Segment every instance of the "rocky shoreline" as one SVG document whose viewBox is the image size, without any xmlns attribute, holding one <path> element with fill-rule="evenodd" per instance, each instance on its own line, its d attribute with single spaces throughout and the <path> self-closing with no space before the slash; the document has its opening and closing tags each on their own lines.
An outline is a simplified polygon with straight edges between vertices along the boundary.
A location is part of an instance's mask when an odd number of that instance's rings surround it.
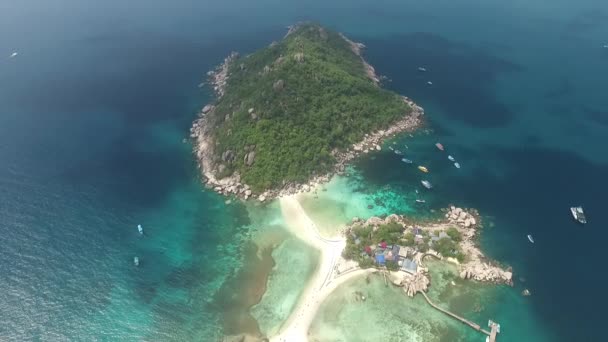
<svg viewBox="0 0 608 342">
<path fill-rule="evenodd" d="M 212 104 L 208 104 L 203 107 L 193 124 L 190 136 L 194 141 L 194 150 L 206 187 L 225 196 L 234 196 L 246 200 L 254 197 L 261 202 L 278 197 L 309 191 L 313 188 L 330 180 L 334 174 L 342 174 L 347 164 L 359 155 L 373 151 L 379 151 L 384 140 L 400 133 L 413 131 L 422 125 L 423 121 L 424 109 L 405 96 L 401 99 L 411 108 L 411 112 L 406 114 L 400 119 L 393 123 L 386 129 L 366 134 L 361 141 L 352 145 L 349 149 L 332 151 L 332 155 L 336 161 L 331 172 L 324 174 L 311 176 L 308 182 L 304 183 L 289 182 L 280 188 L 270 189 L 259 192 L 254 192 L 249 185 L 243 183 L 239 174 L 235 172 L 232 176 L 220 177 L 222 169 L 221 163 L 216 162 L 215 147 L 211 118 L 216 107 Z M 238 57 L 238 53 L 232 52 L 218 67 L 207 73 L 208 78 L 216 96 L 216 102 L 224 96 L 227 82 L 229 78 L 229 68 L 232 62 Z M 368 76 L 377 86 L 380 81 L 373 67 L 364 60 L 361 54 L 364 44 L 356 43 L 341 35 L 351 46 L 352 51 L 359 56 L 363 62 Z M 255 158 L 255 150 L 246 155 L 247 160 Z M 287 35 L 295 29 L 291 26 Z M 255 115 L 253 107 L 249 113 Z"/>
</svg>

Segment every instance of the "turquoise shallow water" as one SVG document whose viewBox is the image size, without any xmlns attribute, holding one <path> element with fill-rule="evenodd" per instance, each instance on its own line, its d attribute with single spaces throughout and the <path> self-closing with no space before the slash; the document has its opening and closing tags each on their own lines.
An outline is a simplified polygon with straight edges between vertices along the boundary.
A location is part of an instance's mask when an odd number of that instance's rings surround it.
<svg viewBox="0 0 608 342">
<path fill-rule="evenodd" d="M 601 1 L 446 1 L 309 1 L 176 1 L 85 2 L 73 0 L 50 2 L 36 0 L 1 6 L 0 19 L 0 243 L 3 251 L 0 255 L 0 340 L 211 340 L 222 331 L 223 309 L 216 299 L 216 291 L 241 263 L 249 231 L 265 228 L 242 205 L 224 205 L 225 200 L 201 190 L 188 144 L 182 144 L 196 110 L 208 99 L 196 88 L 205 72 L 232 50 L 250 51 L 284 35 L 284 26 L 303 19 L 313 19 L 367 43 L 369 61 L 392 80 L 386 85 L 415 99 L 427 109 L 434 133 L 407 142 L 413 157 L 429 165 L 435 189 L 422 209 L 408 202 L 420 175 L 404 170 L 401 161 L 383 153 L 357 164 L 365 182 L 356 185 L 371 195 L 356 202 L 374 204 L 371 212 L 419 210 L 422 214 L 451 202 L 479 208 L 493 224 L 482 237 L 482 244 L 491 256 L 514 266 L 534 293 L 524 301 L 516 295 L 521 288 L 497 290 L 495 306 L 486 306 L 506 329 L 502 340 L 601 340 L 601 312 L 587 303 L 606 304 L 600 263 L 604 236 L 601 199 L 607 189 L 605 143 L 608 102 L 605 96 L 608 50 L 601 48 L 608 38 L 608 7 Z M 585 229 L 571 224 L 566 207 L 582 202 L 591 217 Z M 464 166 L 458 173 L 441 159 L 432 145 L 439 138 Z M 139 222 L 145 226 L 146 236 L 139 238 L 134 228 Z M 141 256 L 142 267 L 132 268 L 133 255 Z M 524 237 L 533 233 L 537 242 L 533 247 Z M 423 75 L 415 69 L 423 64 L 429 70 Z M 17 49 L 18 59 L 4 58 Z M 340 215 L 349 217 L 351 209 L 343 208 Z"/>
</svg>

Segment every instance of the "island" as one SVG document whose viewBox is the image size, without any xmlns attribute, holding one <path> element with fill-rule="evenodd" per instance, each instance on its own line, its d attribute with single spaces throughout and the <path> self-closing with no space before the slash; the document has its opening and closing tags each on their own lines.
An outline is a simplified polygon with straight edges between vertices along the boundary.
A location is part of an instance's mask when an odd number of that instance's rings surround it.
<svg viewBox="0 0 608 342">
<path fill-rule="evenodd" d="M 343 35 L 312 23 L 301 23 L 291 27 L 283 39 L 249 55 L 230 54 L 219 67 L 207 74 L 216 96 L 213 103 L 205 105 L 190 132 L 195 141 L 194 149 L 207 186 L 219 193 L 247 199 L 255 195 L 260 201 L 303 191 L 328 180 L 332 174 L 342 172 L 345 164 L 359 154 L 381 149 L 382 140 L 395 134 L 414 129 L 420 125 L 423 109 L 409 99 L 381 87 L 380 78 L 362 56 L 363 44 L 353 42 Z"/>
<path fill-rule="evenodd" d="M 399 215 L 364 219 L 355 218 L 335 237 L 324 236 L 299 202 L 297 194 L 317 191 L 333 176 L 342 174 L 347 163 L 362 154 L 381 151 L 384 140 L 397 134 L 415 130 L 423 124 L 424 110 L 406 97 L 382 88 L 380 78 L 362 56 L 363 45 L 352 41 L 342 34 L 313 23 L 301 23 L 290 27 L 283 39 L 244 57 L 233 51 L 218 67 L 207 74 L 215 95 L 213 102 L 204 106 L 191 129 L 195 154 L 207 187 L 222 195 L 238 197 L 244 200 L 254 198 L 261 202 L 277 198 L 285 224 L 292 234 L 320 252 L 319 264 L 298 299 L 297 304 L 277 331 L 270 336 L 227 335 L 224 341 L 307 341 L 309 329 L 320 305 L 334 290 L 349 279 L 374 273 L 382 274 L 386 282 L 401 287 L 406 296 L 422 295 L 431 306 L 487 335 L 492 342 L 501 326 L 492 322 L 489 331 L 432 303 L 425 293 L 432 281 L 425 263 L 425 258 L 435 258 L 458 265 L 461 278 L 487 282 L 512 284 L 512 272 L 486 258 L 476 244 L 482 217 L 474 209 L 444 208 L 444 217 L 423 221 Z"/>
</svg>

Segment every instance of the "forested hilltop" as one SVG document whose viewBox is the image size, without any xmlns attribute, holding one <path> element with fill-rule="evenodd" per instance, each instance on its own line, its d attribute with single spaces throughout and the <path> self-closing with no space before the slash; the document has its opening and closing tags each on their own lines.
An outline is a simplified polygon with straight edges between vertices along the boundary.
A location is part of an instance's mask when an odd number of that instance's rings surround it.
<svg viewBox="0 0 608 342">
<path fill-rule="evenodd" d="M 198 147 L 212 150 L 211 160 L 202 167 L 212 168 L 217 180 L 238 174 L 237 182 L 246 184 L 255 192 L 282 187 L 286 184 L 307 182 L 312 176 L 328 173 L 335 164 L 338 151 L 344 151 L 363 139 L 367 133 L 386 128 L 392 123 L 407 116 L 412 110 L 405 98 L 380 87 L 373 70 L 360 56 L 361 45 L 352 42 L 342 35 L 315 24 L 306 23 L 292 27 L 284 39 L 247 56 L 230 55 L 219 69 L 210 75 L 218 97 L 217 104 L 204 107 L 204 121 L 207 143 Z M 206 153 L 199 151 L 199 159 Z"/>
</svg>

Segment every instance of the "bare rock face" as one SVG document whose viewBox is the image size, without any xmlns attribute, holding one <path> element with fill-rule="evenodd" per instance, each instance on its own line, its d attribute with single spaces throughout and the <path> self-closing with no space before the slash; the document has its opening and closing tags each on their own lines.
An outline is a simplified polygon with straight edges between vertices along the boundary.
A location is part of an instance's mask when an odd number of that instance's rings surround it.
<svg viewBox="0 0 608 342">
<path fill-rule="evenodd" d="M 202 113 L 205 114 L 209 113 L 211 111 L 215 108 L 213 105 L 208 104 L 204 106 L 202 110 Z"/>
<path fill-rule="evenodd" d="M 255 156 L 255 151 L 250 151 L 252 152 L 247 153 L 244 159 L 244 161 L 247 166 L 251 166 L 254 162 Z"/>
<path fill-rule="evenodd" d="M 321 39 L 326 40 L 328 39 L 328 35 L 326 31 L 322 28 L 319 28 L 319 34 Z"/>
<path fill-rule="evenodd" d="M 375 217 L 371 217 L 366 221 L 366 225 L 370 225 L 377 226 L 383 224 L 384 222 L 381 218 Z"/>
<path fill-rule="evenodd" d="M 223 174 L 226 169 L 226 166 L 224 164 L 220 164 L 218 167 L 218 172 L 219 174 Z"/>
<path fill-rule="evenodd" d="M 391 214 L 385 218 L 384 222 L 387 223 L 399 222 L 400 219 L 398 215 L 394 214 Z"/>
<path fill-rule="evenodd" d="M 304 60 L 304 54 L 303 52 L 299 52 L 299 53 L 294 54 L 294 60 L 299 63 L 302 63 Z"/>
<path fill-rule="evenodd" d="M 223 152 L 221 157 L 224 162 L 228 162 L 230 163 L 234 160 L 235 156 L 234 152 L 232 150 L 228 150 L 224 152 Z"/>
<path fill-rule="evenodd" d="M 273 83 L 273 89 L 276 91 L 282 91 L 284 89 L 285 83 L 282 79 L 280 79 Z"/>
</svg>

